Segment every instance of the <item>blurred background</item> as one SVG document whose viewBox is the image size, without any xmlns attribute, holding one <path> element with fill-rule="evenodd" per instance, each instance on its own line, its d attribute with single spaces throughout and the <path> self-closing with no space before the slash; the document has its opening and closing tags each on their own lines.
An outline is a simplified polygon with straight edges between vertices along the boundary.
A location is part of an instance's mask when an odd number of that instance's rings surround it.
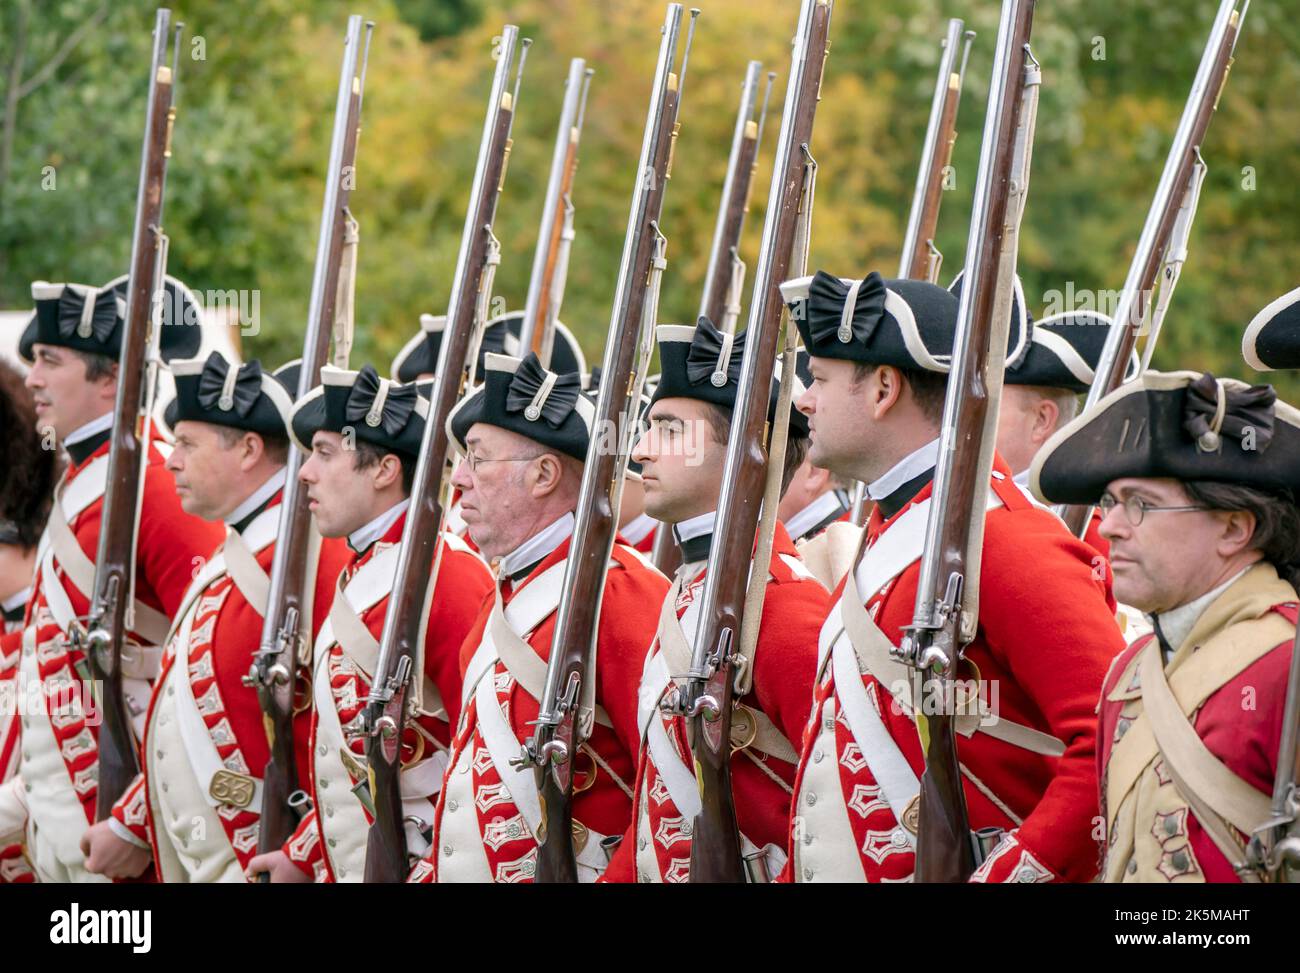
<svg viewBox="0 0 1300 973">
<path fill-rule="evenodd" d="M 523 307 L 568 59 L 582 55 L 594 70 L 575 192 L 578 228 L 562 317 L 598 361 L 608 321 L 665 3 L 652 0 L 176 0 L 175 16 L 186 23 L 165 223 L 172 239 L 170 271 L 196 290 L 256 292 L 261 329 L 243 336 L 243 353 L 275 364 L 301 352 L 345 17 L 354 11 L 375 20 L 352 210 L 361 222 L 354 367 L 369 359 L 384 368 L 427 312 L 445 312 L 494 61 L 492 40 L 509 21 L 532 39 L 514 132 L 514 149 L 495 228 L 504 250 L 495 290 L 511 308 Z M 0 310 L 26 311 L 33 279 L 101 283 L 127 268 L 144 113 L 154 0 L 5 0 L 0 19 Z M 1045 78 L 1019 266 L 1035 315 L 1059 293 L 1120 289 L 1218 3 L 1214 0 L 1051 0 L 1036 11 L 1033 44 Z M 962 265 L 999 5 L 997 0 L 840 0 L 812 149 L 821 164 L 810 266 L 845 276 L 895 272 L 947 18 L 960 16 L 976 32 L 960 113 L 953 190 L 945 194 L 939 229 L 946 284 Z M 1238 350 L 1245 325 L 1267 302 L 1300 284 L 1300 22 L 1293 4 L 1260 0 L 1251 6 L 1226 91 L 1203 150 L 1210 167 L 1184 271 L 1154 363 L 1251 378 Z M 660 320 L 692 322 L 699 300 L 741 81 L 751 57 L 779 72 L 741 255 L 754 266 L 798 3 L 794 0 L 703 0 L 681 113 L 682 129 L 662 224 L 670 240 Z M 1291 402 L 1300 402 L 1300 378 L 1274 373 L 1269 378 Z"/>
</svg>

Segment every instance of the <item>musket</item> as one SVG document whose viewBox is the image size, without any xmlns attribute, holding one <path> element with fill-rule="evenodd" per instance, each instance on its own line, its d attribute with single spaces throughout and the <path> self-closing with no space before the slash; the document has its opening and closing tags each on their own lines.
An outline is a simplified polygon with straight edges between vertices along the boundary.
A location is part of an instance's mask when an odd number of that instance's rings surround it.
<svg viewBox="0 0 1300 973">
<path fill-rule="evenodd" d="M 899 264 L 898 278 L 937 282 L 943 257 L 935 242 L 938 219 L 946 177 L 957 135 L 956 122 L 967 62 L 975 31 L 963 31 L 964 22 L 955 18 L 949 20 L 942 51 L 921 158 Z M 854 486 L 850 517 L 854 525 L 863 526 L 867 514 L 865 484 L 859 483 Z"/>
<path fill-rule="evenodd" d="M 295 694 L 300 667 L 309 666 L 316 557 L 307 493 L 298 476 L 304 456 L 293 448 L 288 453 L 266 611 L 259 641 L 243 684 L 256 689 L 268 738 L 270 756 L 262 774 L 263 787 L 258 839 L 259 854 L 275 850 L 291 835 L 306 806 L 307 795 L 299 789 L 294 737 Z M 366 61 L 373 24 L 354 14 L 347 20 L 318 239 L 296 397 L 303 398 L 318 383 L 321 366 L 327 363 L 338 293 L 349 199 L 355 183 L 355 169 Z"/>
<path fill-rule="evenodd" d="M 150 445 L 152 392 L 145 377 L 153 378 L 160 340 L 161 315 L 157 313 L 165 284 L 166 237 L 162 228 L 166 176 L 175 114 L 174 99 L 183 22 L 170 27 L 171 10 L 161 7 L 156 14 L 124 325 L 119 360 L 108 468 L 92 596 L 85 634 L 85 652 L 92 675 L 102 688 L 102 722 L 98 736 L 98 776 L 96 820 L 107 819 L 115 802 L 139 773 L 139 756 L 122 682 L 123 643 L 132 623 L 139 501 Z M 165 62 L 171 40 L 172 65 Z"/>
<path fill-rule="evenodd" d="M 678 116 L 697 11 L 693 9 L 679 68 L 674 71 L 683 10 L 679 3 L 667 6 L 607 339 L 592 434 L 581 484 L 574 528 L 534 735 L 523 746 L 518 765 L 534 767 L 542 808 L 535 882 L 577 882 L 577 864 L 573 845 L 572 788 L 577 752 L 589 735 L 594 715 L 595 646 L 606 572 L 614 543 L 622 484 L 636 424 L 640 390 L 652 349 L 656 306 L 666 241 L 658 225 L 679 127 Z M 616 430 L 616 448 L 611 450 L 601 430 Z"/>
<path fill-rule="evenodd" d="M 574 211 L 572 189 L 578 163 L 578 152 L 592 72 L 582 58 L 573 58 L 570 64 L 544 203 L 542 219 L 530 277 L 519 347 L 535 352 L 543 366 L 549 368 L 555 330 L 563 295 L 571 243 L 574 237 Z"/>
<path fill-rule="evenodd" d="M 1233 63 L 1233 55 L 1250 0 L 1222 0 L 1216 16 L 1123 286 L 1084 408 L 1088 410 L 1122 384 L 1139 337 L 1146 336 L 1142 354 L 1143 368 L 1150 362 L 1162 320 L 1186 255 L 1186 243 L 1205 171 L 1201 148 Z M 1092 512 L 1090 505 L 1057 506 L 1057 510 L 1074 535 L 1082 537 Z M 1159 301 L 1152 307 L 1154 290 L 1164 268 Z"/>
<path fill-rule="evenodd" d="M 361 718 L 374 813 L 367 844 L 365 882 L 401 882 L 409 872 L 400 789 L 402 732 L 416 708 L 421 675 L 428 601 L 440 566 L 443 545 L 438 543 L 449 498 L 447 418 L 468 382 L 477 338 L 485 321 L 486 300 L 498 251 L 492 231 L 510 151 L 510 138 L 527 46 L 515 25 L 505 25 L 495 51 L 496 63 L 447 311 L 447 324 L 430 395 L 430 405 L 401 543 L 401 550 L 380 640 L 380 650 L 370 690 Z M 520 46 L 513 92 L 508 85 Z"/>
<path fill-rule="evenodd" d="M 698 314 L 707 317 L 724 331 L 732 331 L 738 313 L 740 292 L 743 288 L 744 265 L 739 256 L 739 247 L 745 218 L 747 214 L 768 102 L 775 73 L 769 73 L 763 98 L 760 105 L 758 87 L 763 63 L 752 59 L 748 64 L 741 94 Z"/>
<path fill-rule="evenodd" d="M 974 638 L 978 622 L 978 585 L 984 528 L 1011 311 L 1018 231 L 1027 189 L 1040 75 L 1029 46 L 1035 0 L 1003 0 L 966 253 L 965 271 L 942 426 L 913 621 L 892 653 L 914 669 L 913 706 L 925 752 L 925 770 L 921 778 L 915 880 L 957 882 L 966 880 L 977 865 L 975 843 L 970 832 L 956 745 L 954 679 L 965 646 Z"/>
<path fill-rule="evenodd" d="M 768 415 L 772 377 L 786 308 L 777 287 L 789 276 L 799 225 L 811 202 L 810 183 L 815 167 L 809 149 L 829 44 L 830 0 L 803 0 L 793 44 L 791 65 L 747 324 L 744 354 L 723 469 L 722 483 L 691 665 L 685 685 L 669 705 L 687 719 L 702 807 L 693 825 L 690 876 L 692 882 L 744 882 L 746 876 L 731 786 L 731 725 L 747 592 L 769 463 Z M 767 563 L 753 565 L 766 582 Z M 778 413 L 775 426 L 788 422 L 788 408 L 784 417 Z"/>
<path fill-rule="evenodd" d="M 739 255 L 739 245 L 749 204 L 770 94 L 775 72 L 769 72 L 761 105 L 755 114 L 758 103 L 758 83 L 763 64 L 759 61 L 749 61 L 742 88 L 730 152 L 701 299 L 699 314 L 707 317 L 725 331 L 732 332 L 740 309 L 740 297 L 744 281 L 745 266 Z M 659 525 L 649 557 L 655 568 L 671 577 L 681 562 L 681 554 L 670 525 Z"/>
</svg>

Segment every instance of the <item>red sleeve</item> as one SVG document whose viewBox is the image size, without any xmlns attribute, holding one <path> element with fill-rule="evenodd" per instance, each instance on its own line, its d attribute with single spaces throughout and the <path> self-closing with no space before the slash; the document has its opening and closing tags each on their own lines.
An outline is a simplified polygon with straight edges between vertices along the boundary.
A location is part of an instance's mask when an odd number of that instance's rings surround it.
<svg viewBox="0 0 1300 973">
<path fill-rule="evenodd" d="M 479 616 L 481 606 L 492 593 L 493 581 L 490 571 L 478 556 L 466 549 L 459 549 L 457 538 L 444 548 L 435 587 L 426 633 L 424 664 L 425 673 L 438 689 L 447 713 L 447 721 L 453 732 L 459 720 L 462 685 L 461 648 Z"/>
<path fill-rule="evenodd" d="M 830 595 L 820 583 L 810 580 L 798 580 L 782 584 L 769 583 L 763 609 L 753 686 L 760 708 L 777 726 L 797 750 L 812 707 L 815 684 L 819 633 L 831 607 Z"/>
<path fill-rule="evenodd" d="M 169 618 L 174 617 L 191 582 L 225 536 L 225 526 L 219 522 L 209 522 L 185 513 L 180 505 L 172 475 L 164 466 L 161 456 L 155 453 L 146 471 L 137 548 L 137 562 L 141 584 L 138 596 L 141 601 L 164 612 Z"/>
<path fill-rule="evenodd" d="M 625 557 L 623 569 L 609 571 L 600 613 L 598 636 L 599 655 L 598 670 L 600 701 L 610 718 L 615 733 L 626 752 L 635 758 L 640 746 L 637 712 L 640 679 L 645 657 L 656 636 L 658 610 L 667 594 L 670 584 L 664 576 L 617 551 L 615 557 Z"/>
<path fill-rule="evenodd" d="M 1067 534 L 1051 514 L 1037 510 L 991 512 L 982 556 L 980 622 L 992 654 L 1043 717 L 1049 732 L 1067 746 L 1039 802 L 1017 830 L 1020 842 L 1038 859 L 1066 880 L 1087 880 L 1096 866 L 1097 848 L 1092 836 L 1098 811 L 1097 771 L 1095 762 L 1097 701 L 1103 680 L 1113 659 L 1125 646 L 1107 598 L 1108 584 L 1094 577 L 1092 548 Z M 994 530 L 995 517 L 1002 523 Z"/>
</svg>

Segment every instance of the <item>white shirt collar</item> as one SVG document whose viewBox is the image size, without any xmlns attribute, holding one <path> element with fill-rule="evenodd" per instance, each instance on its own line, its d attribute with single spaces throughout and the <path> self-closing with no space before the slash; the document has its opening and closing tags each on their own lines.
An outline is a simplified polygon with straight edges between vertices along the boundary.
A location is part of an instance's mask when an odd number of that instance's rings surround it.
<svg viewBox="0 0 1300 973">
<path fill-rule="evenodd" d="M 96 435 L 112 428 L 114 416 L 111 411 L 85 424 L 67 436 L 63 441 L 64 446 L 73 445 L 91 438 Z"/>
<path fill-rule="evenodd" d="M 1026 491 L 1030 489 L 1030 468 L 1013 475 L 1012 479 L 1014 483 Z"/>
<path fill-rule="evenodd" d="M 376 541 L 385 534 L 407 509 L 409 505 L 409 499 L 404 499 L 365 525 L 348 535 L 348 544 L 355 553 L 363 553 Z"/>
<path fill-rule="evenodd" d="M 633 546 L 643 540 L 660 522 L 642 512 L 619 531 L 626 540 Z"/>
<path fill-rule="evenodd" d="M 873 501 L 879 501 L 889 496 L 905 484 L 936 466 L 940 440 L 937 438 L 918 449 L 898 463 L 884 475 L 867 486 L 867 494 Z"/>
<path fill-rule="evenodd" d="M 10 612 L 19 607 L 25 605 L 30 600 L 33 590 L 31 585 L 13 594 L 11 597 L 0 602 L 0 611 L 6 612 Z"/>
<path fill-rule="evenodd" d="M 792 539 L 798 539 L 835 513 L 844 508 L 838 495 L 832 490 L 816 498 L 813 502 L 787 519 L 785 523 L 787 531 Z"/>
<path fill-rule="evenodd" d="M 1229 587 L 1239 579 L 1253 564 L 1243 569 L 1224 583 L 1192 601 L 1161 614 L 1147 616 L 1154 625 L 1158 622 L 1159 631 L 1172 652 L 1176 652 L 1191 633 L 1194 626 L 1205 610 Z"/>
<path fill-rule="evenodd" d="M 261 506 L 286 484 L 286 472 L 285 468 L 281 468 L 266 481 L 224 518 L 225 523 L 232 526 L 247 518 L 251 513 Z"/>
<path fill-rule="evenodd" d="M 570 537 L 574 530 L 575 518 L 572 512 L 567 513 L 528 539 L 513 551 L 503 557 L 500 562 L 500 573 L 502 577 L 510 577 L 544 559 Z"/>
<path fill-rule="evenodd" d="M 673 529 L 679 543 L 693 539 L 713 532 L 716 519 L 716 511 L 711 511 L 675 524 Z"/>
</svg>

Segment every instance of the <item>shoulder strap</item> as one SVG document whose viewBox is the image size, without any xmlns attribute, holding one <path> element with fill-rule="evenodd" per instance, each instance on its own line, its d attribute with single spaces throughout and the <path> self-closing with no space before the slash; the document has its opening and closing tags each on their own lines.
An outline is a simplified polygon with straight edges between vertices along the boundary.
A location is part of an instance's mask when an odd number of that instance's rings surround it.
<svg viewBox="0 0 1300 973">
<path fill-rule="evenodd" d="M 1249 834 L 1271 814 L 1269 798 L 1240 777 L 1224 764 L 1210 751 L 1191 724 L 1176 700 L 1166 678 L 1157 641 L 1153 640 L 1143 649 L 1141 665 L 1144 710 L 1148 716 L 1157 744 L 1183 795 L 1191 803 L 1197 799 L 1241 832 Z"/>
</svg>

